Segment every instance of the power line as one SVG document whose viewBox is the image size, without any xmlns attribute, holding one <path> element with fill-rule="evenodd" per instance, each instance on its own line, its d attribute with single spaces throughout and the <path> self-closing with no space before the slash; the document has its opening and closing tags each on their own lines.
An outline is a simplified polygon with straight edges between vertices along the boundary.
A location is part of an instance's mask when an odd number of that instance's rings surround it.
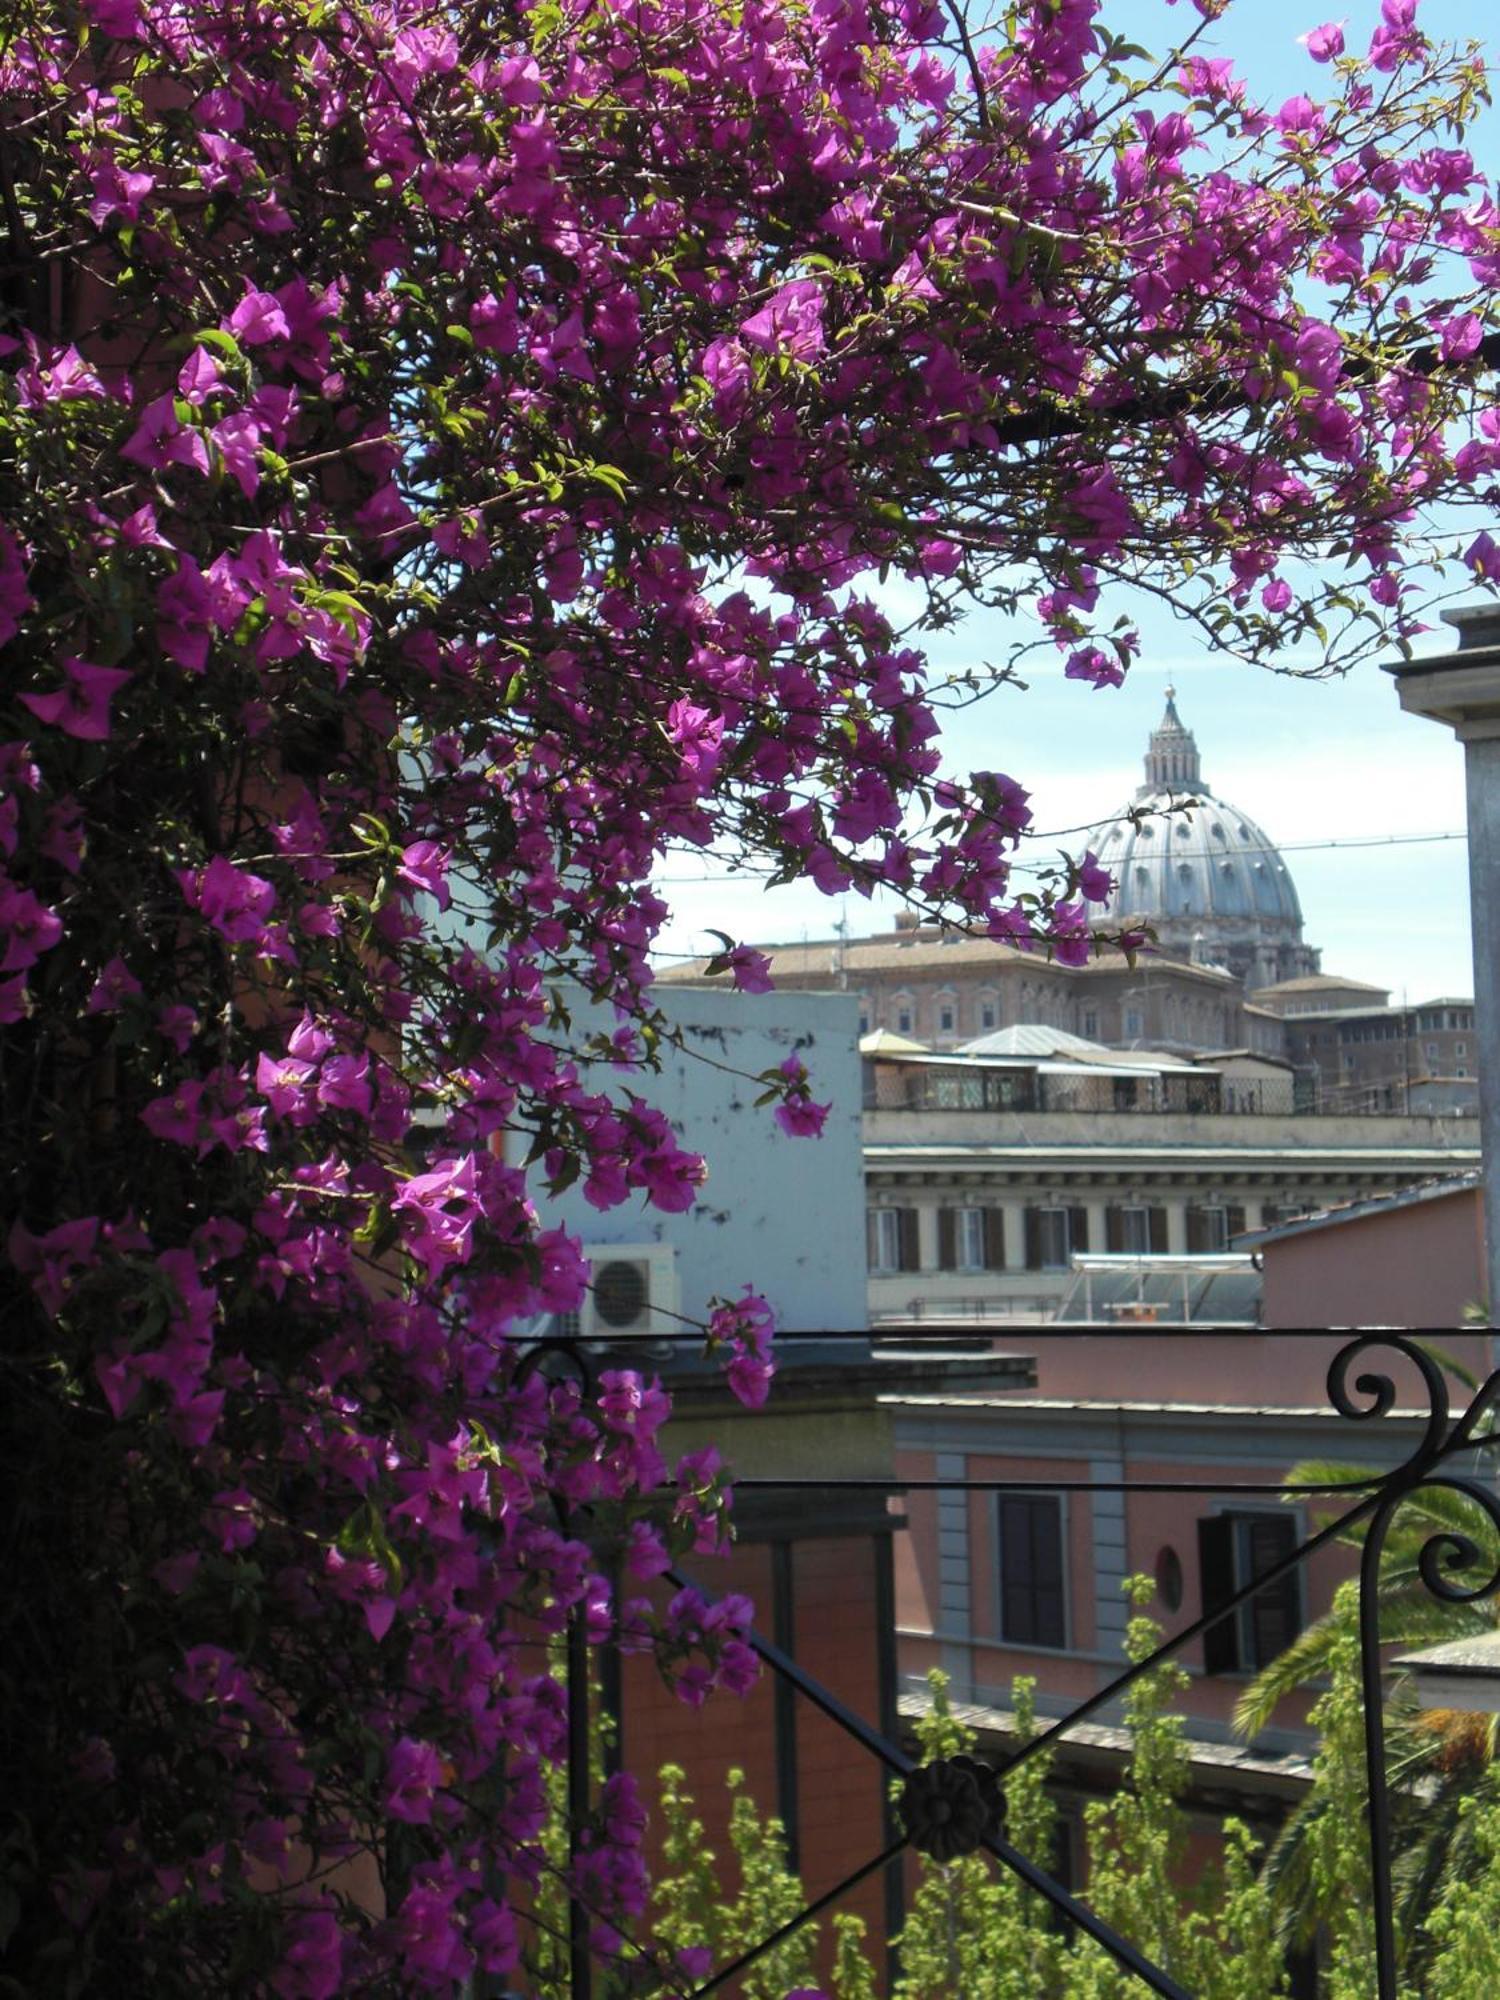
<svg viewBox="0 0 1500 2000">
<path fill-rule="evenodd" d="M 1276 853 L 1311 852 L 1467 841 L 1467 831 L 1459 830 L 1406 835 L 1370 835 L 1331 840 L 1272 844 Z M 686 876 L 654 876 L 651 881 L 658 886 L 713 885 L 736 882 L 752 882 L 762 879 L 756 871 L 749 869 L 732 869 L 718 873 Z M 1013 863 L 1017 872 L 1035 872 L 1036 864 Z M 1247 852 L 1260 852 L 1264 850 L 1248 848 Z"/>
</svg>

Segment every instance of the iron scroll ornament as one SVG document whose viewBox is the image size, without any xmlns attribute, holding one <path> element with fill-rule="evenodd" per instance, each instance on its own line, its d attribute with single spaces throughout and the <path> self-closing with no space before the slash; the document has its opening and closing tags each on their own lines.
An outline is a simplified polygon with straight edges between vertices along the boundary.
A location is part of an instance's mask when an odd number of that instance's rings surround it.
<svg viewBox="0 0 1500 2000">
<path fill-rule="evenodd" d="M 1495 1549 L 1488 1555 L 1471 1536 L 1455 1528 L 1439 1529 L 1419 1549 L 1417 1568 L 1424 1586 L 1434 1597 L 1449 1603 L 1475 1603 L 1500 1590 L 1500 1502 L 1492 1488 L 1443 1469 L 1456 1453 L 1500 1441 L 1500 1431 L 1480 1429 L 1500 1401 L 1500 1369 L 1492 1372 L 1454 1423 L 1444 1371 L 1429 1351 L 1409 1337 L 1397 1335 L 1364 1335 L 1333 1358 L 1328 1377 L 1329 1398 L 1341 1416 L 1359 1423 L 1388 1415 L 1396 1403 L 1396 1385 L 1388 1372 L 1361 1372 L 1350 1391 L 1350 1372 L 1361 1358 L 1384 1348 L 1413 1364 L 1429 1397 L 1423 1436 L 1408 1458 L 1382 1481 L 1361 1549 L 1359 1581 L 1359 1631 L 1378 2000 L 1398 2000 L 1398 1974 L 1391 1846 L 1391 1805 L 1386 1754 L 1379 1589 L 1381 1563 L 1392 1522 L 1404 1503 L 1422 1489 L 1442 1488 L 1473 1501 L 1494 1529 Z M 1465 1583 L 1461 1577 L 1479 1570 L 1480 1581 Z"/>
</svg>

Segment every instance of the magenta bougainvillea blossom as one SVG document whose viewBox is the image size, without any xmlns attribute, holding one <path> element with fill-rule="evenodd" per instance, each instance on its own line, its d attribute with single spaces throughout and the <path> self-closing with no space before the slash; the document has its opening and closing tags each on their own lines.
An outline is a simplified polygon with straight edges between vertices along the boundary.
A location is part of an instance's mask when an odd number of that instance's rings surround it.
<svg viewBox="0 0 1500 2000">
<path fill-rule="evenodd" d="M 1011 872 L 1032 817 L 1021 779 L 941 769 L 941 688 L 921 639 L 976 604 L 1107 700 L 1139 651 L 1117 587 L 1138 584 L 1243 656 L 1413 632 L 1427 515 L 1473 502 L 1458 571 L 1492 582 L 1500 424 L 1476 388 L 1491 363 L 1500 215 L 1462 140 L 1484 84 L 1476 57 L 1431 46 L 1412 0 L 1308 33 L 1306 91 L 1261 107 L 1192 15 L 1162 14 L 1186 42 L 1162 65 L 1112 38 L 1096 0 L 1026 0 L 968 36 L 925 0 L 382 0 L 10 0 L 0 50 L 0 1091 L 5 1141 L 4 1464 L 23 1494 L 0 1644 L 8 1690 L 5 1892 L 10 1962 L 28 1992 L 450 1993 L 475 1974 L 524 1983 L 548 1861 L 546 1771 L 564 1755 L 568 1719 L 547 1649 L 570 1622 L 655 1656 L 688 1703 L 750 1683 L 749 1607 L 661 1582 L 679 1558 L 728 1545 L 729 1472 L 709 1450 L 672 1462 L 661 1383 L 622 1365 L 591 1385 L 532 1366 L 523 1330 L 581 1303 L 588 1273 L 548 1194 L 690 1211 L 710 1171 L 651 1101 L 651 953 L 667 907 L 650 883 L 668 849 L 708 846 L 834 893 L 889 887 L 977 934 L 1079 961 L 1109 880 L 1092 855 L 1023 892 Z M 570 1885 L 608 1955 L 647 1900 L 640 1804 L 622 1775 L 575 1838 Z M 711 1305 L 703 1337 L 743 1403 L 762 1403 L 773 1371 L 770 1310 L 754 1291 Z M 767 1145 L 814 1139 L 830 1110 L 799 1055 L 764 1076 Z M 727 937 L 715 969 L 751 995 L 769 986 L 766 956 Z M 615 1038 L 574 1036 L 569 990 L 619 1010 Z"/>
</svg>

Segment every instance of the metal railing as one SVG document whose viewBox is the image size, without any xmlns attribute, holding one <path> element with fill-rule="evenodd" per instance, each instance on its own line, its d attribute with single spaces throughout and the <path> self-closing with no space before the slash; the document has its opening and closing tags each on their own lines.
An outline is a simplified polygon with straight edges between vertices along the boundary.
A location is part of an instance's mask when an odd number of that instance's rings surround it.
<svg viewBox="0 0 1500 2000">
<path fill-rule="evenodd" d="M 1491 1451 L 1500 1441 L 1491 1421 L 1500 1403 L 1500 1369 L 1495 1369 L 1455 1415 L 1443 1369 L 1421 1345 L 1406 1335 L 1377 1333 L 1349 1339 L 1330 1363 L 1326 1386 L 1332 1412 L 1353 1424 L 1377 1422 L 1397 1408 L 1397 1386 L 1388 1368 L 1397 1356 L 1413 1366 L 1427 1399 L 1419 1442 L 1391 1471 L 1323 1485 L 1254 1485 L 1255 1493 L 1314 1495 L 1350 1503 L 1299 1544 L 994 1764 L 963 1756 L 921 1762 L 844 1702 L 762 1632 L 751 1632 L 749 1642 L 766 1667 L 838 1726 L 851 1742 L 902 1783 L 889 1840 L 770 1933 L 695 1984 L 684 2000 L 707 2000 L 871 1875 L 888 1867 L 908 1849 L 943 1862 L 982 1851 L 1040 1895 L 1063 1919 L 1085 1932 L 1150 1991 L 1171 2000 L 1193 2000 L 1186 1988 L 1005 1837 L 1001 1781 L 1030 1759 L 1046 1754 L 1066 1732 L 1112 1706 L 1132 1684 L 1218 1626 L 1354 1527 L 1364 1529 L 1359 1571 L 1359 1646 L 1369 1813 L 1374 1958 L 1372 2000 L 1399 2000 L 1378 1584 L 1380 1560 L 1392 1522 L 1402 1505 L 1422 1488 L 1440 1488 L 1472 1500 L 1495 1529 L 1495 1550 L 1487 1553 L 1454 1527 L 1434 1533 L 1419 1552 L 1419 1576 L 1433 1597 L 1455 1603 L 1472 1603 L 1500 1590 L 1500 1501 L 1490 1486 L 1452 1468 L 1458 1453 Z M 569 1722 L 568 1801 L 573 1825 L 583 1827 L 589 1815 L 589 1650 L 582 1612 L 573 1615 L 567 1651 Z M 741 1489 L 774 1492 L 1036 1491 L 1049 1483 L 1032 1475 L 1024 1480 L 773 1478 L 739 1479 Z M 1090 1480 L 1066 1482 L 1070 1491 L 1221 1495 L 1235 1490 L 1235 1481 Z M 594 1971 L 588 1937 L 590 1914 L 575 1897 L 570 1936 L 571 2000 L 594 2000 Z M 592 1361 L 571 1342 L 549 1340 L 544 1347 L 562 1350 L 587 1385 Z M 701 1580 L 674 1566 L 665 1580 L 714 1601 Z"/>
</svg>

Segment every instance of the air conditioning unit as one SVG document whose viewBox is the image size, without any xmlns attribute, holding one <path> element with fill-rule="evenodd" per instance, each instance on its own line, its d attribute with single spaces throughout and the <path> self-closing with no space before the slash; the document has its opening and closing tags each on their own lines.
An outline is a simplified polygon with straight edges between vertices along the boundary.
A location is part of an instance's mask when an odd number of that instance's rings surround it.
<svg viewBox="0 0 1500 2000">
<path fill-rule="evenodd" d="M 680 1302 L 675 1247 L 661 1244 L 631 1245 L 584 1246 L 590 1269 L 589 1289 L 576 1312 L 557 1315 L 556 1332 L 606 1345 L 624 1345 L 633 1340 L 647 1341 L 686 1330 L 678 1316 Z"/>
</svg>

